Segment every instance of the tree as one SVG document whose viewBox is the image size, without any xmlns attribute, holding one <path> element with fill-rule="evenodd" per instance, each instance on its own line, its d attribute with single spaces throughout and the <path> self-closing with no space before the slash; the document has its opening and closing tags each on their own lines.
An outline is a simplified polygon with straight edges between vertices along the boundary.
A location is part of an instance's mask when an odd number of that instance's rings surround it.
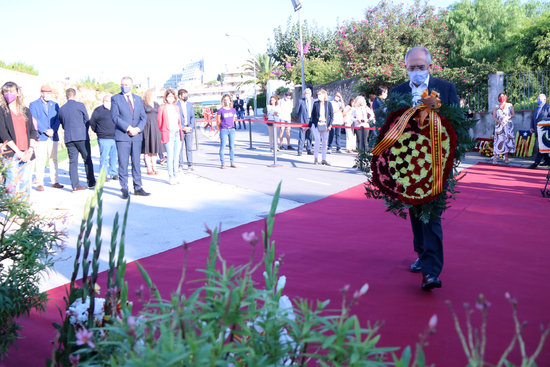
<svg viewBox="0 0 550 367">
<path fill-rule="evenodd" d="M 447 22 L 456 39 L 454 51 L 451 55 L 449 62 L 452 66 L 465 66 L 477 62 L 495 63 L 500 66 L 503 62 L 503 54 L 510 45 L 510 40 L 514 38 L 514 34 L 520 29 L 525 17 L 525 9 L 518 0 L 462 0 L 451 7 L 446 17 Z"/>
<path fill-rule="evenodd" d="M 310 84 L 322 84 L 343 78 L 342 69 L 338 55 L 338 49 L 336 41 L 336 31 L 332 30 L 325 30 L 315 26 L 310 26 L 307 21 L 303 21 L 302 31 L 304 62 L 304 75 L 305 83 Z M 274 41 L 268 45 L 268 54 L 285 67 L 281 69 L 281 78 L 298 84 L 301 83 L 301 73 L 299 33 L 299 26 L 298 22 L 292 22 L 292 17 L 289 17 L 284 31 L 281 26 L 274 29 Z"/>
<path fill-rule="evenodd" d="M 433 72 L 436 73 L 447 67 L 449 51 L 453 44 L 451 34 L 444 19 L 445 12 L 439 12 L 433 7 L 419 1 L 405 9 L 403 5 L 382 1 L 375 6 L 366 10 L 364 19 L 357 21 L 350 21 L 346 23 L 339 29 L 337 42 L 344 72 L 347 77 L 359 77 L 364 80 L 363 93 L 373 93 L 380 84 L 393 86 L 407 79 L 407 75 L 404 65 L 404 55 L 409 48 L 420 45 L 430 50 L 432 56 Z"/>
<path fill-rule="evenodd" d="M 279 63 L 274 60 L 269 54 L 257 54 L 256 57 L 248 59 L 246 64 L 243 65 L 243 70 L 253 72 L 255 68 L 257 84 L 260 86 L 260 91 L 265 93 L 267 82 L 280 74 L 279 69 Z M 254 80 L 247 80 L 242 83 L 242 85 L 254 83 Z"/>
<path fill-rule="evenodd" d="M 518 34 L 513 38 L 512 44 L 515 46 L 510 49 L 517 57 L 513 59 L 516 63 L 513 66 L 517 71 L 523 68 L 536 69 L 548 69 L 550 66 L 550 12 L 535 18 L 532 18 L 526 27 Z M 509 54 L 508 58 L 512 57 Z"/>
</svg>

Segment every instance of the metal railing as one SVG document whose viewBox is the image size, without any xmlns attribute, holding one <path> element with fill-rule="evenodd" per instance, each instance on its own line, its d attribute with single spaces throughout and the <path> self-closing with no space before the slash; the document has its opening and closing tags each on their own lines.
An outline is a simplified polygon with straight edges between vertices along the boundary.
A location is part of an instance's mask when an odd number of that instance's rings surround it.
<svg viewBox="0 0 550 367">
<path fill-rule="evenodd" d="M 513 104 L 515 110 L 519 110 L 532 109 L 536 108 L 536 100 L 539 94 L 543 93 L 548 95 L 550 88 L 549 70 L 541 70 L 539 71 L 534 71 L 521 73 L 505 74 L 504 77 L 504 90 L 508 97 L 508 101 Z"/>
<path fill-rule="evenodd" d="M 465 91 L 461 93 L 463 95 L 460 97 L 464 98 L 466 103 L 473 112 L 484 112 L 488 111 L 488 83 L 485 83 L 485 85 L 478 85 L 471 87 L 469 91 Z"/>
</svg>

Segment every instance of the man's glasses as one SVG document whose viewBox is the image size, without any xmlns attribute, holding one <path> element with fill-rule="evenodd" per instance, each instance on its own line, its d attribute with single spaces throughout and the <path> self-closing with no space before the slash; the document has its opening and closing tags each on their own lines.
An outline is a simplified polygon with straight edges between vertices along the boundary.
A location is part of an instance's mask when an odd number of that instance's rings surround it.
<svg viewBox="0 0 550 367">
<path fill-rule="evenodd" d="M 406 67 L 407 70 L 412 72 L 413 71 L 417 70 L 422 71 L 427 70 L 428 66 L 426 65 L 411 65 Z"/>
</svg>

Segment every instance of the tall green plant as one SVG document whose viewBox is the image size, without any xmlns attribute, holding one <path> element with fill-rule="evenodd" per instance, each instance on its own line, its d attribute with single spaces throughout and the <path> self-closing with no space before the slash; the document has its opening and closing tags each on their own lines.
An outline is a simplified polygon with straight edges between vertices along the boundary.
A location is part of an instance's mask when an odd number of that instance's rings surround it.
<svg viewBox="0 0 550 367">
<path fill-rule="evenodd" d="M 76 358 L 80 358 L 79 352 L 82 348 L 82 338 L 79 334 L 88 333 L 93 326 L 104 326 L 114 322 L 120 315 L 121 304 L 126 305 L 128 292 L 127 285 L 124 281 L 126 262 L 124 258 L 124 245 L 127 217 L 130 200 L 128 199 L 121 229 L 120 240 L 118 236 L 120 226 L 118 213 L 114 217 L 109 253 L 109 268 L 107 272 L 107 279 L 105 301 L 100 303 L 96 302 L 96 295 L 100 288 L 98 283 L 99 261 L 102 244 L 102 195 L 106 172 L 102 169 L 97 181 L 93 197 L 87 200 L 76 245 L 76 251 L 71 279 L 64 301 L 65 305 L 64 310 L 58 307 L 62 322 L 52 324 L 57 331 L 57 338 L 52 360 L 48 360 L 48 366 L 70 366 Z M 89 305 L 86 311 L 87 320 L 80 320 L 77 314 L 69 312 L 70 307 L 76 304 Z M 96 227 L 93 249 L 91 236 L 94 225 L 94 216 L 96 212 Z M 86 340 L 91 341 L 99 336 L 99 332 L 95 334 L 87 334 Z M 80 272 L 81 277 L 80 286 L 76 283 Z M 95 314 L 102 314 L 102 319 L 98 320 Z M 95 308 L 101 306 L 101 311 Z"/>
<path fill-rule="evenodd" d="M 5 183 L 8 162 L 0 156 L 0 360 L 6 355 L 10 346 L 15 343 L 21 329 L 19 323 L 22 318 L 29 315 L 32 309 L 44 311 L 47 300 L 47 293 L 40 291 L 38 285 L 41 275 L 53 265 L 55 253 L 62 248 L 61 239 L 65 236 L 56 227 L 57 218 L 45 218 L 40 216 L 33 211 L 29 202 L 21 194 L 8 192 Z"/>
</svg>

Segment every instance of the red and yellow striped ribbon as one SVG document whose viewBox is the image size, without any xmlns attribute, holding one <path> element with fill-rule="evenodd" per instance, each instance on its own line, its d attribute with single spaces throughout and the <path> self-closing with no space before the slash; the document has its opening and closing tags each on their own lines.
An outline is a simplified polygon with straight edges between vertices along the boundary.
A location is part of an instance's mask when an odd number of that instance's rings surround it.
<svg viewBox="0 0 550 367">
<path fill-rule="evenodd" d="M 441 137 L 442 133 L 441 120 L 437 112 L 425 103 L 412 107 L 405 111 L 396 124 L 389 130 L 380 143 L 375 146 L 372 151 L 372 155 L 378 155 L 395 144 L 403 132 L 408 122 L 417 111 L 421 110 L 422 114 L 427 113 L 429 118 L 430 136 L 432 163 L 432 174 L 433 176 L 431 196 L 434 196 L 442 192 L 444 179 L 443 176 L 443 167 L 442 144 Z M 433 92 L 429 97 L 435 97 L 438 106 L 440 105 L 437 93 Z M 427 90 L 421 95 L 424 99 L 429 96 Z M 422 125 L 424 121 L 420 121 L 419 124 Z"/>
</svg>

